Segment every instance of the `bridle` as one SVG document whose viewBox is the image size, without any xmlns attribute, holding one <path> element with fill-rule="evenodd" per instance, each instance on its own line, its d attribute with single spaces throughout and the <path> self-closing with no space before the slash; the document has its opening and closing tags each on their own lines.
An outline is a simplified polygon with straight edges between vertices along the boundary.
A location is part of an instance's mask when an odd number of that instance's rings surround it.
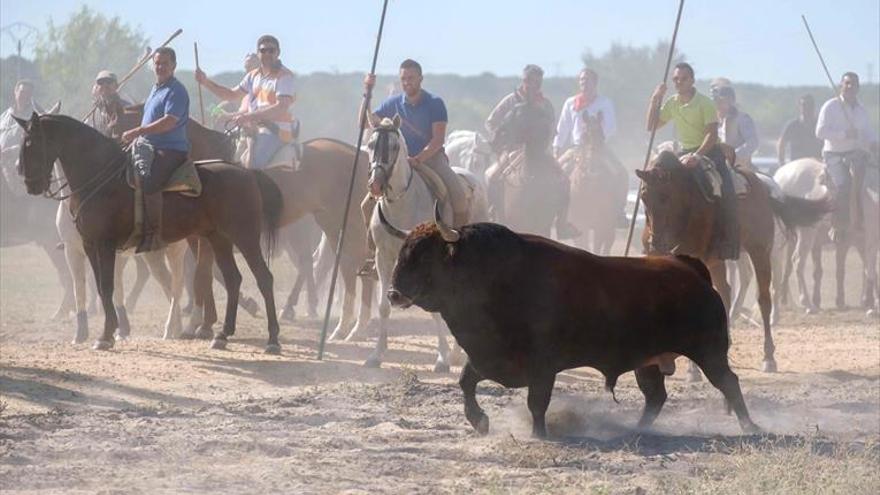
<svg viewBox="0 0 880 495">
<path fill-rule="evenodd" d="M 400 149 L 399 145 L 391 147 L 390 138 L 392 132 L 396 133 L 396 137 L 399 141 L 400 135 L 396 129 L 383 127 L 379 127 L 374 131 L 376 137 L 372 140 L 370 168 L 369 171 L 371 177 L 378 172 L 381 172 L 383 179 L 383 196 L 388 203 L 392 203 L 402 198 L 408 190 L 412 182 L 414 173 L 412 167 L 410 167 L 405 188 L 393 197 L 388 194 L 394 190 L 389 182 L 400 154 Z"/>
</svg>

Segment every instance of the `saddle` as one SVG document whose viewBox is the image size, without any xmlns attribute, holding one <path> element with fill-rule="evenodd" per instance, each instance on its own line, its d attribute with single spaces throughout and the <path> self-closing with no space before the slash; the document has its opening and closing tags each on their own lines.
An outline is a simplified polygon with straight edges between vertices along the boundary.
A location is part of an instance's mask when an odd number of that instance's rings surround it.
<svg viewBox="0 0 880 495">
<path fill-rule="evenodd" d="M 195 161 L 187 159 L 184 163 L 177 168 L 163 188 L 163 192 L 177 192 L 184 196 L 193 197 L 199 197 L 202 191 L 202 184 L 197 171 L 197 166 L 214 163 L 227 163 L 222 160 L 205 160 Z M 133 189 L 135 189 L 135 172 L 133 166 L 127 166 L 125 175 L 127 184 Z"/>
<path fill-rule="evenodd" d="M 709 202 L 714 202 L 721 198 L 721 188 L 722 180 L 721 175 L 716 168 L 713 162 L 708 157 L 702 156 L 699 164 L 697 168 L 697 172 L 703 175 L 704 180 L 697 180 L 703 194 Z M 736 167 L 731 167 L 734 189 L 737 197 L 744 197 L 750 194 L 751 187 L 746 176 L 746 172 Z"/>
</svg>

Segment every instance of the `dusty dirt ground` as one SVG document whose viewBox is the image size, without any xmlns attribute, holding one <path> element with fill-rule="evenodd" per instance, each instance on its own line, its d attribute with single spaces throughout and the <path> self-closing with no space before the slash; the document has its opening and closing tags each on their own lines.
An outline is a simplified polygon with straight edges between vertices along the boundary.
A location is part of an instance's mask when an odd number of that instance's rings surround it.
<svg viewBox="0 0 880 495">
<path fill-rule="evenodd" d="M 827 310 L 813 317 L 788 309 L 776 331 L 779 374 L 760 373 L 760 330 L 742 323 L 734 327 L 731 356 L 754 419 L 768 434 L 742 437 L 734 417 L 724 414 L 720 393 L 705 382 L 685 383 L 682 360 L 677 374 L 666 381 L 670 397 L 653 430 L 634 430 L 643 402 L 631 373 L 621 378 L 614 403 L 595 370 L 579 369 L 560 374 L 550 408 L 548 441 L 532 440 L 524 392 L 483 382 L 477 396 L 492 421 L 489 436 L 477 436 L 466 422 L 456 374 L 433 374 L 434 345 L 429 318 L 415 309 L 397 313 L 387 363 L 378 371 L 361 367 L 373 343 L 329 343 L 325 361 L 315 361 L 319 321 L 282 325 L 283 356 L 264 356 L 265 322 L 240 312 L 238 330 L 227 351 L 211 351 L 205 341 L 161 341 L 165 305 L 157 285 L 151 281 L 132 317 L 133 337 L 109 352 L 95 352 L 87 345 L 71 345 L 74 321 L 50 322 L 61 295 L 44 254 L 32 246 L 0 250 L 0 488 L 5 493 L 466 493 L 878 493 L 880 479 L 880 327 L 860 310 Z M 285 260 L 273 264 L 279 296 L 290 287 L 293 273 Z M 104 320 L 100 315 L 90 318 L 92 341 Z M 247 293 L 256 294 L 250 273 L 245 273 Z M 848 301 L 855 303 L 857 284 L 851 284 Z"/>
</svg>

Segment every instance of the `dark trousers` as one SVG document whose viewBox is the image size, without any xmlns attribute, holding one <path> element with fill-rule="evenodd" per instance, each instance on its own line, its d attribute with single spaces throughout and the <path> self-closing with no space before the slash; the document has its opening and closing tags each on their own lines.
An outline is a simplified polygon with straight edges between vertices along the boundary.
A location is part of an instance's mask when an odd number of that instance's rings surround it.
<svg viewBox="0 0 880 495">
<path fill-rule="evenodd" d="M 187 152 L 167 149 L 155 149 L 154 159 L 148 176 L 142 178 L 142 187 L 145 194 L 152 194 L 161 191 L 177 168 L 185 162 L 188 156 Z"/>
<path fill-rule="evenodd" d="M 717 220 L 714 224 L 713 241 L 714 249 L 712 253 L 722 259 L 738 259 L 740 246 L 738 217 L 737 212 L 738 205 L 731 168 L 727 165 L 725 156 L 720 146 L 715 145 L 705 156 L 710 159 L 721 178 L 721 199 L 717 209 Z M 692 149 L 686 150 L 681 154 L 696 151 Z"/>
</svg>

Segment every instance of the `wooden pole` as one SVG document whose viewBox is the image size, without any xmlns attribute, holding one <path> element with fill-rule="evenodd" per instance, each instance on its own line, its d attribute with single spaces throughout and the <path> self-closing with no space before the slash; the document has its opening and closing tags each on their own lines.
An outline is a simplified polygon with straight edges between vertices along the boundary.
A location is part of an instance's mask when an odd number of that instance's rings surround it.
<svg viewBox="0 0 880 495">
<path fill-rule="evenodd" d="M 367 119 L 359 115 L 359 129 L 355 151 L 345 208 L 343 213 L 342 224 L 337 245 L 335 259 L 330 281 L 330 287 L 320 339 L 317 359 L 322 361 L 325 346 L 331 308 L 333 303 L 336 281 L 341 258 L 345 235 L 347 229 L 348 215 L 351 205 L 353 190 L 357 174 L 357 169 L 364 132 Z M 371 66 L 370 75 L 375 73 L 377 61 L 388 4 L 388 0 L 384 0 Z M 368 106 L 371 96 L 371 91 L 367 90 L 363 96 L 363 104 L 365 111 L 369 111 Z"/>
<path fill-rule="evenodd" d="M 684 0 L 680 0 L 680 2 L 670 46 L 664 71 L 663 81 L 664 85 L 667 81 L 675 46 L 684 4 Z M 641 186 L 638 189 L 625 247 L 624 256 L 628 256 L 630 248 L 636 220 L 639 210 L 641 195 Z M 646 170 L 650 159 L 657 127 L 655 125 L 651 132 L 642 170 Z"/>
<path fill-rule="evenodd" d="M 206 127 L 207 125 L 205 118 L 204 106 L 202 92 L 202 85 L 197 83 L 200 112 L 201 124 Z M 200 70 L 198 50 L 197 42 L 194 42 L 194 51 L 196 70 Z"/>
<path fill-rule="evenodd" d="M 152 56 L 155 52 L 155 50 L 148 50 L 144 57 L 138 61 L 138 63 L 118 82 L 118 89 L 121 89 L 147 61 L 149 61 Z M 178 29 L 163 43 L 158 47 L 161 48 L 167 46 L 173 39 L 180 35 L 183 31 L 182 29 Z M 83 117 L 82 121 L 85 122 L 93 115 L 97 108 L 97 103 L 95 103 L 87 114 Z"/>
<path fill-rule="evenodd" d="M 832 77 L 811 30 L 804 14 L 802 16 L 802 20 L 808 34 L 822 66 L 827 77 L 832 90 L 843 106 L 845 119 L 850 128 L 854 128 L 854 126 L 846 106 L 840 93 L 840 90 L 834 82 Z"/>
</svg>

